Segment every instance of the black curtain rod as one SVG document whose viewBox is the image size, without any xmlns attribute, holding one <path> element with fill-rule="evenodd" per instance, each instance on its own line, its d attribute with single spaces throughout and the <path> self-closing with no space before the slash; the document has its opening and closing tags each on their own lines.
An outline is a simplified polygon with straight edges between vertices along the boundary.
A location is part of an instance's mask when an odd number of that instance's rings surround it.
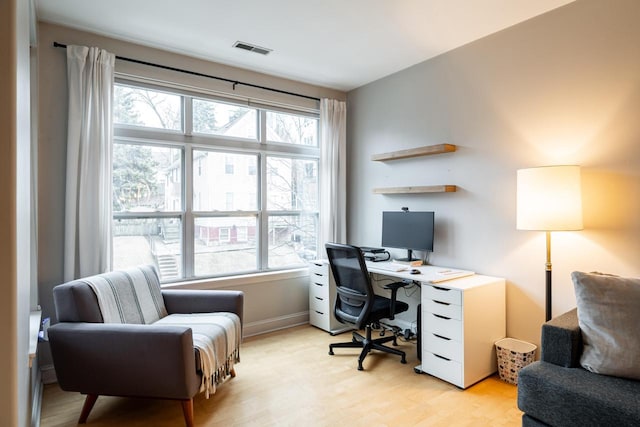
<svg viewBox="0 0 640 427">
<path fill-rule="evenodd" d="M 178 68 L 144 61 L 120 56 L 116 56 L 116 59 L 158 68 L 192 75 L 214 79 L 230 83 L 232 84 L 234 90 L 237 85 L 241 85 L 287 95 L 304 98 L 320 102 L 319 98 L 287 91 L 267 87 L 220 77 L 197 72 Z M 59 48 L 67 48 L 66 44 L 59 43 L 54 41 L 53 46 Z"/>
</svg>

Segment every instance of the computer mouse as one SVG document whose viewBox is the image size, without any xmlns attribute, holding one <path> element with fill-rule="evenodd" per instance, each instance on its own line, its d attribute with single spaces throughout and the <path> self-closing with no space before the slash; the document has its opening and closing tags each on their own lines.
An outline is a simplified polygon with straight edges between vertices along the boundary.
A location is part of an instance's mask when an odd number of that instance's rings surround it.
<svg viewBox="0 0 640 427">
<path fill-rule="evenodd" d="M 409 273 L 412 274 L 421 274 L 421 271 L 417 269 L 411 269 Z"/>
</svg>

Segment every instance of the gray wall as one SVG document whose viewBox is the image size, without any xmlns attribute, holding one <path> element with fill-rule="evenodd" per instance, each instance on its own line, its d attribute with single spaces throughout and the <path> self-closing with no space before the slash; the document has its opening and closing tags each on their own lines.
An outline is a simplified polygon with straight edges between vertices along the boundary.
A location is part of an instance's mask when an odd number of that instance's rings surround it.
<svg viewBox="0 0 640 427">
<path fill-rule="evenodd" d="M 381 212 L 407 206 L 412 210 L 434 210 L 436 214 L 436 242 L 431 264 L 463 268 L 507 278 L 507 335 L 538 343 L 544 315 L 544 274 L 545 252 L 544 232 L 516 231 L 516 169 L 553 164 L 578 164 L 583 167 L 584 231 L 553 233 L 552 242 L 554 313 L 559 314 L 576 305 L 570 274 L 572 270 L 595 271 L 640 276 L 640 215 L 640 54 L 640 2 L 633 0 L 580 0 L 352 91 L 348 95 L 348 181 L 349 207 L 348 241 L 363 245 L 380 245 Z M 387 162 L 371 162 L 371 154 L 446 142 L 459 146 L 456 153 Z M 450 184 L 459 185 L 458 193 L 387 196 L 371 194 L 374 187 Z"/>
<path fill-rule="evenodd" d="M 64 201 L 67 114 L 66 57 L 64 50 L 53 47 L 53 42 L 101 47 L 119 55 L 238 80 L 313 96 L 346 99 L 346 93 L 204 61 L 68 28 L 41 22 L 38 27 L 39 47 L 39 182 L 38 202 L 39 206 L 38 235 L 39 255 L 38 270 L 40 302 L 43 309 L 43 316 L 51 316 L 55 320 L 51 289 L 63 281 Z M 304 269 L 287 273 L 260 275 L 256 278 L 201 281 L 185 286 L 192 288 L 231 288 L 245 291 L 245 334 L 250 335 L 308 321 L 308 272 Z M 229 84 L 128 63 L 116 60 L 116 71 L 161 81 L 167 81 L 214 91 L 232 92 Z M 238 86 L 234 94 L 281 103 L 297 103 L 304 107 L 315 106 L 315 102 Z M 51 360 L 47 343 L 40 343 L 40 353 L 44 382 L 54 379 L 50 376 Z"/>
</svg>

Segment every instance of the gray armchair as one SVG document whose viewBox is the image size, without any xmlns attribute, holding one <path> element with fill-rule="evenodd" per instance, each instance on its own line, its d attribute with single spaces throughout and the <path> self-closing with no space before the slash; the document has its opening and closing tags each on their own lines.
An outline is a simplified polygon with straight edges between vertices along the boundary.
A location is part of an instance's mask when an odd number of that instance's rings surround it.
<svg viewBox="0 0 640 427">
<path fill-rule="evenodd" d="M 564 427 L 615 426 L 638 426 L 640 422 L 640 381 L 592 373 L 580 367 L 580 359 L 583 349 L 583 343 L 576 308 L 545 323 L 542 328 L 541 353 L 541 360 L 528 365 L 518 373 L 518 408 L 523 411 L 522 427 L 560 426 Z"/>
<path fill-rule="evenodd" d="M 59 384 L 62 390 L 79 392 L 87 396 L 78 423 L 85 423 L 90 412 L 99 395 L 155 398 L 181 400 L 186 426 L 193 426 L 193 398 L 199 391 L 202 380 L 202 372 L 198 369 L 200 353 L 194 346 L 191 328 L 185 326 L 150 324 L 130 324 L 104 323 L 96 295 L 91 287 L 81 279 L 54 287 L 54 302 L 59 323 L 48 329 L 54 366 Z M 229 312 L 237 314 L 242 322 L 244 293 L 238 291 L 208 290 L 161 290 L 167 313 L 198 313 Z"/>
</svg>

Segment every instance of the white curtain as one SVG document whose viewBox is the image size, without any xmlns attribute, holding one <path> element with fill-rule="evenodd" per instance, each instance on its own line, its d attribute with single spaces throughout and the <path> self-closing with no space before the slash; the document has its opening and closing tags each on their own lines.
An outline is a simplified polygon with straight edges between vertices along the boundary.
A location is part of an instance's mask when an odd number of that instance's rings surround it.
<svg viewBox="0 0 640 427">
<path fill-rule="evenodd" d="M 324 247 L 325 242 L 346 243 L 346 102 L 323 98 L 320 103 L 320 130 L 321 152 L 320 167 L 321 171 L 320 192 L 320 258 L 326 258 Z"/>
<path fill-rule="evenodd" d="M 68 281 L 73 279 L 109 271 L 111 267 L 111 211 L 112 107 L 115 55 L 104 50 L 79 46 L 67 46 L 68 113 L 67 160 L 65 217 L 64 280 Z"/>
</svg>

